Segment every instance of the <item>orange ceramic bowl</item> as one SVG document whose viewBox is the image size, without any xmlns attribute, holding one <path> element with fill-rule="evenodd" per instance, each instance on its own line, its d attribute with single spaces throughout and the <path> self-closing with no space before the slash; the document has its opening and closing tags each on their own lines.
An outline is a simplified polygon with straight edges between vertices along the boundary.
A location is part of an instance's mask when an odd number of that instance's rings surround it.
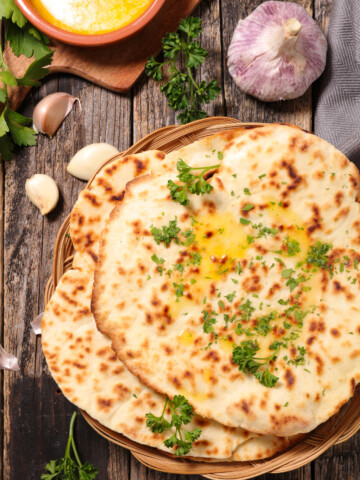
<svg viewBox="0 0 360 480">
<path fill-rule="evenodd" d="M 108 33 L 88 35 L 69 32 L 61 29 L 47 22 L 27 0 L 15 0 L 16 4 L 27 19 L 37 28 L 48 36 L 68 44 L 86 47 L 94 47 L 112 44 L 118 42 L 135 34 L 148 24 L 155 16 L 163 5 L 166 0 L 154 0 L 147 9 L 137 18 L 129 24 L 121 28 Z"/>
</svg>

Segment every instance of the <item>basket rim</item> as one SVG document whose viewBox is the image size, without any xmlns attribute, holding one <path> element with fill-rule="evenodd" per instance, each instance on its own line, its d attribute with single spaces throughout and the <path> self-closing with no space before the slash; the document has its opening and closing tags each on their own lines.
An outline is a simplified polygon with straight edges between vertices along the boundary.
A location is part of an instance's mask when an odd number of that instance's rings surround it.
<svg viewBox="0 0 360 480">
<path fill-rule="evenodd" d="M 128 449 L 139 461 L 150 468 L 167 473 L 198 474 L 213 480 L 246 480 L 265 473 L 280 473 L 289 471 L 302 467 L 318 457 L 333 445 L 346 441 L 354 435 L 360 428 L 360 388 L 340 411 L 324 423 L 319 426 L 294 445 L 270 458 L 262 460 L 245 462 L 197 462 L 190 459 L 177 459 L 172 456 L 154 448 L 134 442 L 126 437 L 105 427 L 88 415 L 85 411 L 81 410 L 82 415 L 90 426 L 98 433 L 109 441 Z M 216 134 L 221 131 L 242 128 L 248 129 L 268 125 L 261 122 L 251 122 L 245 123 L 229 117 L 209 117 L 184 125 L 173 125 L 160 128 L 142 138 L 128 149 L 114 156 L 103 164 L 95 173 L 84 189 L 89 189 L 94 178 L 103 167 L 117 158 L 142 151 L 149 150 L 149 146 L 164 141 L 173 135 L 176 140 L 190 136 L 194 137 L 193 130 L 196 132 L 195 137 L 201 132 L 205 131 L 209 137 L 212 128 Z M 53 256 L 53 273 L 48 282 L 45 292 L 45 305 L 49 301 L 62 275 L 67 269 L 72 268 L 73 250 L 72 241 L 68 237 L 70 222 L 70 214 L 65 220 L 60 228 L 56 239 Z M 161 463 L 153 465 L 151 461 L 155 455 L 168 462 L 165 468 Z M 328 428 L 334 423 L 330 439 Z M 248 473 L 241 474 L 240 470 L 246 470 L 247 466 Z M 186 142 L 187 145 L 194 142 L 196 138 Z M 358 424 L 353 424 L 355 418 L 359 418 Z M 169 151 L 181 148 L 182 144 Z M 347 420 L 343 420 L 348 415 Z"/>
</svg>

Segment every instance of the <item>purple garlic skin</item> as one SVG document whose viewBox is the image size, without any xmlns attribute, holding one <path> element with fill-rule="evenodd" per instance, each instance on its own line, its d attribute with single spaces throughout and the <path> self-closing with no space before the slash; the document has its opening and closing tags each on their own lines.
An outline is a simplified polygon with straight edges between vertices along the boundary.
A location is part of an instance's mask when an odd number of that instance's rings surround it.
<svg viewBox="0 0 360 480">
<path fill-rule="evenodd" d="M 246 93 L 266 102 L 293 99 L 303 95 L 308 88 L 322 73 L 326 63 L 327 41 L 317 24 L 303 7 L 291 2 L 267 1 L 254 10 L 246 19 L 240 20 L 234 32 L 228 52 L 228 69 L 236 84 Z"/>
</svg>

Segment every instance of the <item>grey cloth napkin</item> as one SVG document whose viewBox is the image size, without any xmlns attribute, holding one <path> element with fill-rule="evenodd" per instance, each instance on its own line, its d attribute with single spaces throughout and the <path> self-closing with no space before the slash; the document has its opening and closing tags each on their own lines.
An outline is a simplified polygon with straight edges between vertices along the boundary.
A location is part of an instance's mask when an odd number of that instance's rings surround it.
<svg viewBox="0 0 360 480">
<path fill-rule="evenodd" d="M 360 163 L 360 0 L 333 0 L 328 37 L 328 54 L 325 72 L 315 86 L 314 90 L 316 102 L 314 124 L 315 134 L 325 139 L 334 145 L 359 167 Z"/>
</svg>

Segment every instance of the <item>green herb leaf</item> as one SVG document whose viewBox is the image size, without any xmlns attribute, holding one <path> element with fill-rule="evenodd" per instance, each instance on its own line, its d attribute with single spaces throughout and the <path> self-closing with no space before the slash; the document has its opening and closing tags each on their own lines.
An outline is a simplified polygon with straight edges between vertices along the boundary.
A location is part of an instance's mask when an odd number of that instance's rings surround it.
<svg viewBox="0 0 360 480">
<path fill-rule="evenodd" d="M 199 195 L 203 195 L 211 192 L 214 188 L 205 180 L 204 175 L 210 171 L 218 168 L 220 164 L 213 165 L 206 167 L 192 167 L 188 165 L 181 159 L 177 162 L 178 178 L 181 184 L 176 184 L 171 180 L 169 180 L 167 185 L 173 200 L 185 206 L 188 205 L 189 201 L 187 194 L 188 193 Z M 199 174 L 191 173 L 200 170 Z"/>
<path fill-rule="evenodd" d="M 183 426 L 189 424 L 194 414 L 193 408 L 185 397 L 180 395 L 175 395 L 172 401 L 167 396 L 166 398 L 162 413 L 159 417 L 157 417 L 151 413 L 146 413 L 146 426 L 154 433 L 161 433 L 165 431 L 172 431 L 175 427 L 175 431 L 170 437 L 164 441 L 164 445 L 168 448 L 176 448 L 173 453 L 177 456 L 182 456 L 187 454 L 190 452 L 194 442 L 200 437 L 202 430 L 199 428 L 189 431 L 185 430 Z M 169 408 L 171 415 L 170 421 L 166 420 L 164 416 L 167 411 Z"/>
<path fill-rule="evenodd" d="M 198 83 L 195 80 L 195 71 L 204 61 L 209 53 L 194 39 L 199 36 L 202 30 L 200 18 L 190 17 L 180 20 L 178 32 L 174 33 L 168 33 L 162 40 L 164 62 L 158 62 L 151 55 L 145 67 L 145 73 L 156 81 L 161 81 L 163 78 L 163 69 L 167 67 L 169 80 L 160 88 L 167 98 L 170 108 L 176 111 L 182 111 L 178 115 L 178 119 L 181 123 L 185 123 L 207 117 L 206 112 L 201 109 L 202 104 L 208 103 L 216 97 L 219 93 L 220 89 L 216 81 L 212 80 L 208 82 L 202 81 Z M 177 68 L 177 62 L 181 59 L 186 71 L 182 71 Z"/>
<path fill-rule="evenodd" d="M 91 464 L 87 462 L 83 464 L 80 460 L 74 439 L 74 426 L 77 413 L 74 412 L 71 419 L 67 444 L 64 457 L 59 460 L 52 460 L 46 464 L 45 469 L 48 472 L 41 475 L 41 480 L 52 480 L 57 478 L 61 475 L 61 480 L 95 480 L 98 474 L 98 469 Z M 71 457 L 71 453 L 73 453 L 76 460 Z"/>
<path fill-rule="evenodd" d="M 247 340 L 241 342 L 240 346 L 235 346 L 233 349 L 232 362 L 239 366 L 239 370 L 245 373 L 253 374 L 261 384 L 269 388 L 273 388 L 279 379 L 279 378 L 272 374 L 269 369 L 270 361 L 275 360 L 280 347 L 277 347 L 273 354 L 265 358 L 256 358 L 256 353 L 260 348 L 256 340 Z"/>
<path fill-rule="evenodd" d="M 254 205 L 253 205 L 249 203 L 247 203 L 242 209 L 242 211 L 249 211 L 255 208 Z"/>
</svg>

